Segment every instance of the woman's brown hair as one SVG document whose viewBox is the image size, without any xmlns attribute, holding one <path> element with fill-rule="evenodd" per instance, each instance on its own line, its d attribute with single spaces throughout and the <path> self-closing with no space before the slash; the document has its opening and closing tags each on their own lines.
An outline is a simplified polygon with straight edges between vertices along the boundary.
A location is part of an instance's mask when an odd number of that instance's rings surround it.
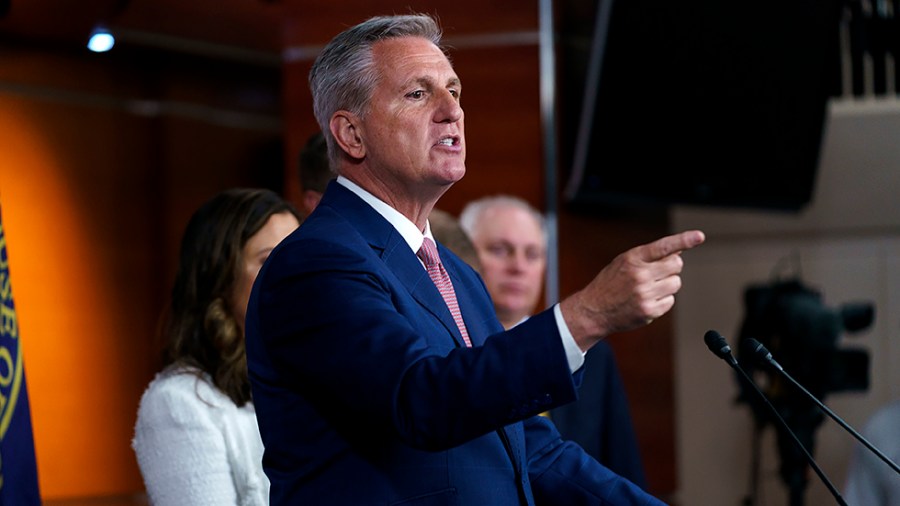
<svg viewBox="0 0 900 506">
<path fill-rule="evenodd" d="M 165 326 L 167 344 L 164 353 L 165 364 L 177 363 L 195 367 L 210 375 L 215 386 L 231 398 L 239 407 L 250 401 L 250 389 L 243 332 L 232 310 L 231 302 L 235 289 L 238 271 L 242 264 L 242 250 L 247 241 L 263 227 L 272 215 L 288 211 L 300 220 L 300 216 L 292 205 L 270 190 L 237 188 L 223 191 L 202 205 L 192 216 L 182 237 L 178 268 L 172 292 L 171 304 Z"/>
</svg>

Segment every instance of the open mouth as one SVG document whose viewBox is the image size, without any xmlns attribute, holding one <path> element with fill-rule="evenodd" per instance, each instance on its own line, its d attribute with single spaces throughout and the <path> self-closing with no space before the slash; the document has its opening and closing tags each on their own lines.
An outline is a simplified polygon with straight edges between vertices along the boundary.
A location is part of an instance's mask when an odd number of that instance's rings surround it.
<svg viewBox="0 0 900 506">
<path fill-rule="evenodd" d="M 459 144 L 459 138 L 455 136 L 449 136 L 441 138 L 436 145 L 450 146 L 454 146 Z"/>
</svg>

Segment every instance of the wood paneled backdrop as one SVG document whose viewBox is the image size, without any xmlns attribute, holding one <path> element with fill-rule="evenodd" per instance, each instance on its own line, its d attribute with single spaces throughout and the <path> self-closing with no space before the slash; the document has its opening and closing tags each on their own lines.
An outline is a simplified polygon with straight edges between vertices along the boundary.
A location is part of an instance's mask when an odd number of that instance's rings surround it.
<svg viewBox="0 0 900 506">
<path fill-rule="evenodd" d="M 213 8 L 244 14 L 253 9 L 264 11 L 247 25 L 273 30 L 283 55 L 280 64 L 125 44 L 108 54 L 95 55 L 63 42 L 23 38 L 0 22 L 0 196 L 25 359 L 42 493 L 48 504 L 89 504 L 89 497 L 119 497 L 123 503 L 139 502 L 143 487 L 130 444 L 139 396 L 159 366 L 156 327 L 172 282 L 178 241 L 190 212 L 217 191 L 237 185 L 270 186 L 299 204 L 296 154 L 315 128 L 305 76 L 317 49 L 338 31 L 373 14 L 406 12 L 374 2 L 348 2 L 256 2 L 249 8 L 227 0 Z M 453 62 L 464 83 L 468 151 L 467 176 L 446 194 L 439 207 L 456 215 L 468 200 L 490 194 L 510 192 L 546 209 L 540 108 L 537 3 L 503 0 L 444 10 L 437 2 L 412 2 L 412 9 L 437 14 L 444 28 Z M 647 328 L 611 339 L 625 382 L 651 490 L 665 498 L 676 490 L 672 326 L 667 316 Z M 560 291 L 563 296 L 583 286 L 618 252 L 666 233 L 666 219 L 577 213 L 562 208 L 559 215 Z M 146 3 L 132 2 L 134 9 L 149 9 Z"/>
</svg>

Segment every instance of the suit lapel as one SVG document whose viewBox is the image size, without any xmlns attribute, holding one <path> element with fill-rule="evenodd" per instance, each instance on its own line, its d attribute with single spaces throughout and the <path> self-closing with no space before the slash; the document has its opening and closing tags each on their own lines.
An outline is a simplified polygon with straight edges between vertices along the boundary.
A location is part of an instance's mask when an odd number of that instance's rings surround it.
<svg viewBox="0 0 900 506">
<path fill-rule="evenodd" d="M 443 298 L 417 257 L 398 231 L 375 210 L 351 191 L 332 180 L 319 205 L 332 205 L 342 213 L 368 243 L 373 250 L 426 312 L 441 322 L 458 346 L 465 346 L 463 339 Z"/>
<path fill-rule="evenodd" d="M 466 346 L 446 303 L 435 285 L 416 256 L 412 252 L 405 240 L 395 231 L 396 238 L 385 248 L 382 258 L 387 266 L 407 289 L 412 296 L 429 314 L 438 319 L 445 328 L 452 336 L 458 346 Z"/>
</svg>

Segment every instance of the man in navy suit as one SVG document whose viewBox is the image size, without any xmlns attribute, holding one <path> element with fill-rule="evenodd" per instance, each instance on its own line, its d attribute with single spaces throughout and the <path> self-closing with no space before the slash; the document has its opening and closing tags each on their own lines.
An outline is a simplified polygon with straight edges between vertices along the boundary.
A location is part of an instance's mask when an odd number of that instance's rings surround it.
<svg viewBox="0 0 900 506">
<path fill-rule="evenodd" d="M 583 289 L 513 329 L 503 331 L 479 275 L 439 244 L 435 254 L 427 217 L 442 194 L 464 175 L 465 143 L 460 81 L 439 45 L 441 33 L 430 16 L 410 15 L 373 18 L 340 34 L 325 47 L 309 73 L 315 113 L 327 141 L 331 163 L 338 175 L 305 223 L 272 252 L 254 286 L 246 319 L 247 352 L 254 402 L 265 448 L 264 466 L 271 483 L 271 505 L 388 505 L 661 504 L 636 486 L 604 468 L 573 443 L 562 441 L 552 424 L 537 413 L 573 401 L 585 352 L 604 336 L 648 323 L 668 311 L 680 286 L 681 252 L 704 241 L 699 230 L 670 236 L 621 254 Z"/>
</svg>

